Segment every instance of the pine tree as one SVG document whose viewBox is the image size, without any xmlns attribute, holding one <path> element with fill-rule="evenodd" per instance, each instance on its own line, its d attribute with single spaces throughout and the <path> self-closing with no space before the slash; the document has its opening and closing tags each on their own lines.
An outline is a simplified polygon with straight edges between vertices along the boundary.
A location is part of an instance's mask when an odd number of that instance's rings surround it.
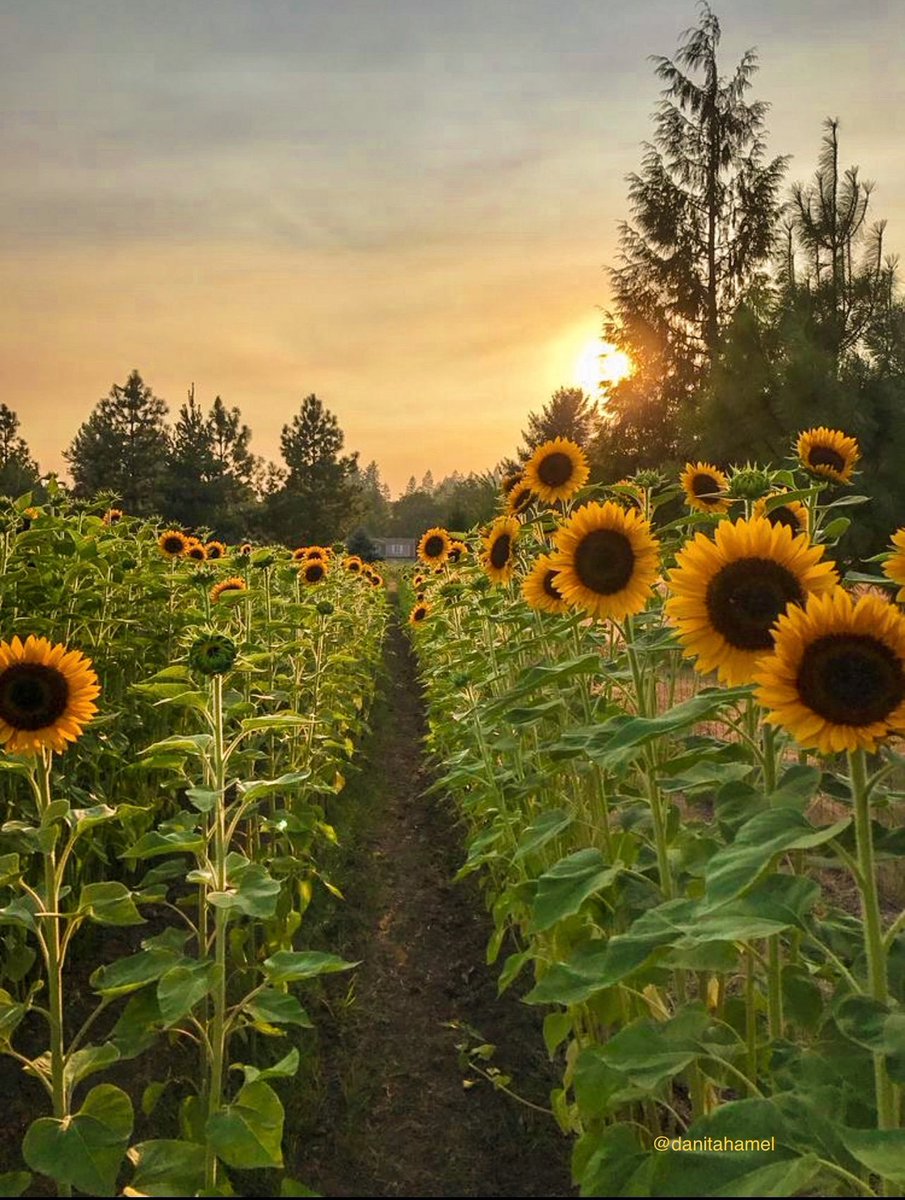
<svg viewBox="0 0 905 1200">
<path fill-rule="evenodd" d="M 599 416 L 597 403 L 579 387 L 560 387 L 546 403 L 540 413 L 530 412 L 528 418 L 528 428 L 522 432 L 524 446 L 517 451 L 521 461 L 526 462 L 540 445 L 560 437 L 567 438 L 585 449 L 596 435 Z"/>
<path fill-rule="evenodd" d="M 115 492 L 129 514 L 148 514 L 161 509 L 166 463 L 169 447 L 169 434 L 165 424 L 167 406 L 143 381 L 138 371 L 133 369 L 124 386 L 113 385 L 108 396 L 97 403 L 87 421 L 83 423 L 64 456 L 70 464 L 75 496 L 90 497 L 102 490 Z"/>
<path fill-rule="evenodd" d="M 740 301 L 757 281 L 771 251 L 779 187 L 787 157 L 765 161 L 765 102 L 745 100 L 756 66 L 756 53 L 748 49 L 729 80 L 720 75 L 717 54 L 721 33 L 719 22 L 706 3 L 702 3 L 699 26 L 686 32 L 674 60 L 655 55 L 656 74 L 665 84 L 656 115 L 653 142 L 646 145 L 641 171 L 629 176 L 629 198 L 634 220 L 621 225 L 618 265 L 610 271 L 615 307 L 605 318 L 603 337 L 633 358 L 636 373 L 611 388 L 596 455 L 599 465 L 621 472 L 646 460 L 654 464 L 692 452 L 693 442 L 682 425 L 690 418 L 726 330 Z"/>
<path fill-rule="evenodd" d="M 281 449 L 287 472 L 283 487 L 268 498 L 269 515 L 275 533 L 286 542 L 297 545 L 308 543 L 329 544 L 345 535 L 355 520 L 359 501 L 357 453 L 341 456 L 345 438 L 335 416 L 313 392 L 305 398 L 290 424 L 282 426 Z"/>
<path fill-rule="evenodd" d="M 16 498 L 23 493 L 40 487 L 37 464 L 32 460 L 28 446 L 24 439 L 18 435 L 20 423 L 16 413 L 5 404 L 0 403 L 0 495 Z"/>
</svg>

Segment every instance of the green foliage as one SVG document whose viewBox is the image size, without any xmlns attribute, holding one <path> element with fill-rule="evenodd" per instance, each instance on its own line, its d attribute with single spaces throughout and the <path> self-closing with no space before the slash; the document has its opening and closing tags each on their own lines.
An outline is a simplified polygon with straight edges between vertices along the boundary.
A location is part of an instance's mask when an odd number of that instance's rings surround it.
<svg viewBox="0 0 905 1200">
<path fill-rule="evenodd" d="M 69 463 L 76 497 L 91 497 L 103 489 L 114 491 L 118 495 L 129 514 L 147 514 L 160 509 L 170 437 L 164 421 L 167 413 L 166 403 L 154 395 L 137 370 L 132 370 L 124 386 L 113 384 L 108 397 L 99 401 L 89 418 L 82 424 L 65 455 Z"/>
</svg>

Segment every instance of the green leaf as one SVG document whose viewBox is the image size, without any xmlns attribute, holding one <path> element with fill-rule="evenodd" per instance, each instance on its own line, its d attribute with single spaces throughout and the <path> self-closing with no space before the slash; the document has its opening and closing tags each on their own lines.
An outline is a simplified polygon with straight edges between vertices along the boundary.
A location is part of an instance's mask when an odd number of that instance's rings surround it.
<svg viewBox="0 0 905 1200">
<path fill-rule="evenodd" d="M 237 791 L 244 801 L 250 801 L 275 792 L 288 791 L 309 780 L 311 775 L 310 769 L 305 771 L 288 773 L 278 778 L 272 779 L 241 781 L 237 784 Z"/>
<path fill-rule="evenodd" d="M 132 898 L 131 892 L 124 884 L 117 882 L 89 883 L 83 887 L 80 896 L 77 911 L 97 923 L 105 925 L 124 926 L 145 923 Z"/>
<path fill-rule="evenodd" d="M 607 865 L 600 850 L 596 848 L 589 848 L 575 852 L 561 860 L 538 879 L 533 909 L 533 929 L 536 933 L 548 930 L 560 920 L 577 912 L 586 899 L 614 881 L 620 873 L 621 868 Z"/>
<path fill-rule="evenodd" d="M 29 1172 L 21 1171 L 14 1171 L 0 1174 L 0 1197 L 14 1197 L 21 1196 L 30 1185 L 33 1179 Z"/>
<path fill-rule="evenodd" d="M 263 1023 L 269 1025 L 294 1024 L 304 1028 L 313 1028 L 313 1023 L 297 999 L 292 995 L 271 989 L 264 989 L 243 1004 L 243 1011 L 250 1015 L 256 1023 Z"/>
<path fill-rule="evenodd" d="M 710 861 L 706 876 L 706 896 L 710 904 L 729 900 L 753 885 L 775 856 L 790 850 L 814 848 L 834 838 L 851 823 L 849 818 L 817 829 L 794 807 L 769 808 L 756 814 L 738 830 L 732 843 L 716 853 Z"/>
<path fill-rule="evenodd" d="M 311 951 L 298 952 L 292 951 L 280 951 L 264 961 L 263 968 L 270 982 L 276 984 L 311 978 L 324 974 L 345 971 L 358 966 L 359 962 L 350 962 L 330 953 Z"/>
<path fill-rule="evenodd" d="M 293 711 L 287 711 L 260 717 L 245 719 L 240 724 L 241 731 L 246 732 L 258 730 L 265 730 L 274 731 L 286 728 L 296 728 L 300 726 L 307 726 L 313 718 L 305 716 Z"/>
<path fill-rule="evenodd" d="M 308 1187 L 304 1184 L 287 1176 L 281 1180 L 280 1191 L 280 1198 L 297 1197 L 321 1197 L 322 1194 Z"/>
<path fill-rule="evenodd" d="M 142 836 L 137 843 L 122 853 L 123 859 L 145 859 L 163 854 L 178 853 L 194 853 L 204 849 L 205 839 L 201 833 L 190 830 L 175 830 L 165 833 L 152 830 Z"/>
<path fill-rule="evenodd" d="M 90 1195 L 114 1195 L 117 1177 L 133 1127 L 133 1112 L 130 1099 L 121 1089 L 109 1084 L 102 1084 L 90 1090 L 80 1111 L 63 1121 L 47 1117 L 39 1118 L 31 1124 L 25 1136 L 22 1152 L 28 1166 L 62 1184 L 68 1184 Z"/>
<path fill-rule="evenodd" d="M 247 916 L 265 918 L 273 916 L 281 889 L 280 883 L 272 878 L 262 864 L 250 862 L 241 855 L 229 854 L 227 861 L 227 882 L 229 890 L 225 892 L 211 891 L 207 893 L 207 901 L 216 907 L 227 909 L 236 908 Z"/>
<path fill-rule="evenodd" d="M 205 1148 L 197 1143 L 173 1139 L 162 1139 L 139 1143 L 128 1150 L 127 1157 L 135 1169 L 130 1185 L 138 1195 L 170 1197 L 197 1195 L 204 1185 L 205 1173 Z"/>
<path fill-rule="evenodd" d="M 293 1047 L 286 1056 L 270 1067 L 262 1069 L 249 1064 L 234 1064 L 235 1068 L 243 1071 L 246 1083 L 274 1078 L 287 1078 L 292 1077 L 297 1073 L 299 1064 L 299 1053 L 297 1048 Z"/>
<path fill-rule="evenodd" d="M 0 1045 L 9 1042 L 27 1012 L 26 1005 L 18 1001 L 5 989 L 0 988 Z"/>
<path fill-rule="evenodd" d="M 863 1165 L 871 1171 L 885 1179 L 901 1183 L 905 1182 L 905 1130 L 900 1129 L 890 1130 L 856 1129 L 839 1127 L 838 1132 L 847 1150 Z"/>
<path fill-rule="evenodd" d="M 70 1092 L 75 1085 L 92 1074 L 107 1067 L 120 1059 L 120 1050 L 110 1041 L 103 1044 L 85 1047 L 69 1055 L 64 1068 L 64 1084 Z"/>
<path fill-rule="evenodd" d="M 179 955 L 170 950 L 152 949 L 119 960 L 109 965 L 97 968 L 89 978 L 92 989 L 102 995 L 112 996 L 125 995 L 157 979 L 179 961 Z"/>
<path fill-rule="evenodd" d="M 282 1166 L 282 1138 L 284 1111 L 278 1096 L 265 1081 L 247 1082 L 240 1090 L 232 1104 L 227 1104 L 209 1117 L 206 1126 L 206 1134 L 218 1157 L 228 1166 L 239 1169 L 247 1169 Z"/>
<path fill-rule="evenodd" d="M 11 853 L 0 856 L 0 886 L 4 886 L 9 884 L 16 880 L 21 874 L 19 855 L 15 853 Z"/>
<path fill-rule="evenodd" d="M 74 820 L 76 832 L 80 836 L 89 829 L 114 819 L 118 814 L 118 808 L 105 804 L 101 804 L 85 809 L 78 809 L 72 810 L 71 816 Z"/>
<path fill-rule="evenodd" d="M 519 861 L 537 851 L 568 828 L 573 822 L 574 818 L 572 814 L 563 809 L 554 809 L 546 812 L 537 817 L 521 836 L 518 847 L 513 857 L 513 861 Z"/>
<path fill-rule="evenodd" d="M 171 968 L 159 979 L 156 992 L 161 1015 L 165 1026 L 171 1026 L 181 1020 L 213 988 L 216 975 L 216 963 L 203 962 L 181 964 Z"/>
<path fill-rule="evenodd" d="M 198 734 L 187 736 L 173 736 L 154 743 L 140 752 L 140 757 L 177 754 L 201 757 L 212 749 L 214 739 L 212 734 Z"/>
</svg>

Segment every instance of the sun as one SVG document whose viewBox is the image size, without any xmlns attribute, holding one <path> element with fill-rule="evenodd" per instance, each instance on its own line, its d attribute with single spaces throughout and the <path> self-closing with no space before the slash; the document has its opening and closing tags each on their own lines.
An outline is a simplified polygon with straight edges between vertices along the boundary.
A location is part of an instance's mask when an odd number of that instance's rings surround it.
<svg viewBox="0 0 905 1200">
<path fill-rule="evenodd" d="M 575 378 L 578 385 L 593 397 L 597 396 L 601 386 L 608 389 L 631 375 L 634 370 L 634 365 L 630 357 L 612 344 L 595 337 L 587 342 L 576 361 L 575 368 Z"/>
</svg>

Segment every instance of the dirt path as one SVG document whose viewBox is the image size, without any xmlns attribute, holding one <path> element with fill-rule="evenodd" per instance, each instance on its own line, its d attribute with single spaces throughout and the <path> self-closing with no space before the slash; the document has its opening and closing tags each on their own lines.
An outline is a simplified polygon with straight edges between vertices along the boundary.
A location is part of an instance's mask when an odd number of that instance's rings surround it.
<svg viewBox="0 0 905 1200">
<path fill-rule="evenodd" d="M 369 810 L 356 839 L 353 862 L 343 867 L 346 908 L 355 910 L 355 928 L 345 930 L 343 952 L 362 961 L 355 974 L 354 1000 L 338 1018 L 334 1044 L 324 1046 L 327 1079 L 316 1132 L 298 1151 L 298 1177 L 328 1196 L 555 1196 L 571 1194 L 568 1167 L 569 1145 L 550 1117 L 536 1113 L 481 1080 L 467 1088 L 462 1079 L 476 1077 L 461 1066 L 450 1022 L 465 1022 L 498 1048 L 492 1062 L 512 1077 L 514 1090 L 544 1107 L 558 1075 L 544 1057 L 539 1014 L 519 1002 L 517 986 L 498 1000 L 495 969 L 484 965 L 490 926 L 476 882 L 451 882 L 464 857 L 460 830 L 455 827 L 445 797 L 421 798 L 430 778 L 425 772 L 421 743 L 425 731 L 423 706 L 408 640 L 394 621 L 389 640 L 387 692 L 365 751 L 366 766 L 356 789 Z"/>
</svg>

